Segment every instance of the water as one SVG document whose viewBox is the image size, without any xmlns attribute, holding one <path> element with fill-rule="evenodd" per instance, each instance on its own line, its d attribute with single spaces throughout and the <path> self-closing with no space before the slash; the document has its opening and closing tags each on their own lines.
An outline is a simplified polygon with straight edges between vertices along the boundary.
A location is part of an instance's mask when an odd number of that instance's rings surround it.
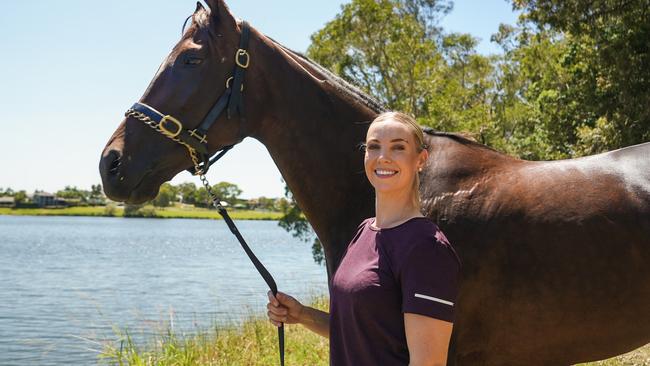
<svg viewBox="0 0 650 366">
<path fill-rule="evenodd" d="M 42 365 L 95 364 L 103 343 L 116 340 L 113 326 L 146 336 L 172 325 L 178 333 L 207 328 L 216 323 L 221 324 L 237 322 L 251 314 L 265 315 L 267 287 L 223 221 L 201 220 L 97 218 L 87 217 L 36 217 L 0 216 L 0 365 Z M 328 291 L 325 268 L 314 263 L 309 244 L 295 239 L 273 221 L 235 221 L 246 241 L 275 278 L 281 291 L 289 293 L 304 301 Z"/>
</svg>

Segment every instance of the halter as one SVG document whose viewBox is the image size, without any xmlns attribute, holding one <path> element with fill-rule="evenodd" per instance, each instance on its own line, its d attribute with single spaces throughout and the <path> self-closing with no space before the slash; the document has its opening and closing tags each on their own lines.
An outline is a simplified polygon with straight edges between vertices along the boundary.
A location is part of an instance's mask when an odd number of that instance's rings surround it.
<svg viewBox="0 0 650 366">
<path fill-rule="evenodd" d="M 214 206 L 227 224 L 230 230 L 237 238 L 246 253 L 275 296 L 277 292 L 277 286 L 273 278 L 252 251 L 241 235 L 219 199 L 214 193 L 205 175 L 211 166 L 235 145 L 226 146 L 219 150 L 211 157 L 208 151 L 207 133 L 225 109 L 229 120 L 238 111 L 240 119 L 244 118 L 241 94 L 244 88 L 243 83 L 244 74 L 250 63 L 250 56 L 247 50 L 250 36 L 250 28 L 247 22 L 243 21 L 239 48 L 235 53 L 235 68 L 232 76 L 227 79 L 225 83 L 226 89 L 197 127 L 193 129 L 186 129 L 180 120 L 170 115 L 165 115 L 151 106 L 141 102 L 134 103 L 132 107 L 126 111 L 125 116 L 136 118 L 168 138 L 182 145 L 187 149 L 193 164 L 192 168 L 186 169 L 191 173 L 198 176 L 209 195 Z M 284 325 L 282 324 L 278 329 L 280 364 L 284 366 Z"/>
<path fill-rule="evenodd" d="M 235 69 L 232 76 L 227 79 L 225 83 L 226 88 L 224 92 L 206 115 L 201 123 L 195 129 L 186 129 L 180 120 L 170 115 L 166 115 L 160 112 L 153 107 L 141 102 L 137 102 L 125 113 L 125 117 L 133 117 L 145 123 L 150 127 L 176 142 L 186 147 L 191 158 L 194 166 L 186 170 L 195 175 L 204 175 L 212 165 L 235 145 L 226 146 L 216 152 L 212 159 L 209 154 L 207 135 L 208 131 L 227 107 L 227 116 L 229 120 L 237 111 L 243 120 L 243 107 L 241 95 L 243 91 L 243 82 L 244 74 L 250 63 L 250 56 L 247 50 L 250 36 L 250 28 L 247 22 L 243 21 L 239 48 L 235 53 Z"/>
</svg>

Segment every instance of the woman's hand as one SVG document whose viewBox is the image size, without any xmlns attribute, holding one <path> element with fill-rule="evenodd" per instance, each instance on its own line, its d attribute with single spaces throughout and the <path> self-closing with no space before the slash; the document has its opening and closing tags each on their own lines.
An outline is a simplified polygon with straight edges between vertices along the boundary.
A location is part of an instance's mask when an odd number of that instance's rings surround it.
<svg viewBox="0 0 650 366">
<path fill-rule="evenodd" d="M 267 306 L 268 311 L 267 314 L 271 323 L 278 327 L 283 323 L 290 324 L 296 324 L 301 323 L 301 317 L 304 307 L 303 305 L 294 298 L 284 293 L 278 291 L 277 295 L 274 297 L 271 291 L 268 292 L 269 302 Z"/>
</svg>

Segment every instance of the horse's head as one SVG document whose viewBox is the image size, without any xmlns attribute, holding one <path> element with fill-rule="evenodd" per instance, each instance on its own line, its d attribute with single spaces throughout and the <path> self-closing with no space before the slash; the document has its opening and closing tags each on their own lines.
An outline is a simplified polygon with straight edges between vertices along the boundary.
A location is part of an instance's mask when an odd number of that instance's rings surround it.
<svg viewBox="0 0 650 366">
<path fill-rule="evenodd" d="M 143 202 L 155 197 L 161 184 L 169 180 L 182 170 L 195 167 L 197 162 L 202 162 L 214 152 L 239 142 L 248 134 L 243 131 L 237 102 L 231 103 L 230 99 L 245 99 L 250 102 L 252 88 L 247 84 L 245 98 L 241 87 L 239 93 L 233 92 L 237 79 L 226 82 L 237 68 L 244 69 L 247 80 L 254 80 L 255 71 L 248 67 L 249 55 L 238 51 L 242 35 L 242 24 L 238 23 L 222 0 L 207 0 L 208 10 L 198 3 L 190 24 L 180 40 L 165 59 L 139 102 L 132 107 L 103 150 L 99 168 L 106 194 L 112 199 L 136 203 Z M 215 113 L 217 101 L 225 94 L 223 113 Z M 196 162 L 190 156 L 188 147 L 196 147 Z"/>
</svg>

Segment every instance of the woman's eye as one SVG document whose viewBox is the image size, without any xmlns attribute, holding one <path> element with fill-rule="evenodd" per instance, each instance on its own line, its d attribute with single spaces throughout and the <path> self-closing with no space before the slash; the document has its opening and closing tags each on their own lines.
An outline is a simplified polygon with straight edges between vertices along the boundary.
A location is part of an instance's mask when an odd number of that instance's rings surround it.
<svg viewBox="0 0 650 366">
<path fill-rule="evenodd" d="M 397 145 L 392 148 L 395 150 L 404 150 L 404 146 L 402 145 Z"/>
<path fill-rule="evenodd" d="M 375 144 L 369 144 L 371 145 L 367 145 L 367 149 L 370 150 L 374 150 L 379 149 L 379 146 Z"/>
</svg>

